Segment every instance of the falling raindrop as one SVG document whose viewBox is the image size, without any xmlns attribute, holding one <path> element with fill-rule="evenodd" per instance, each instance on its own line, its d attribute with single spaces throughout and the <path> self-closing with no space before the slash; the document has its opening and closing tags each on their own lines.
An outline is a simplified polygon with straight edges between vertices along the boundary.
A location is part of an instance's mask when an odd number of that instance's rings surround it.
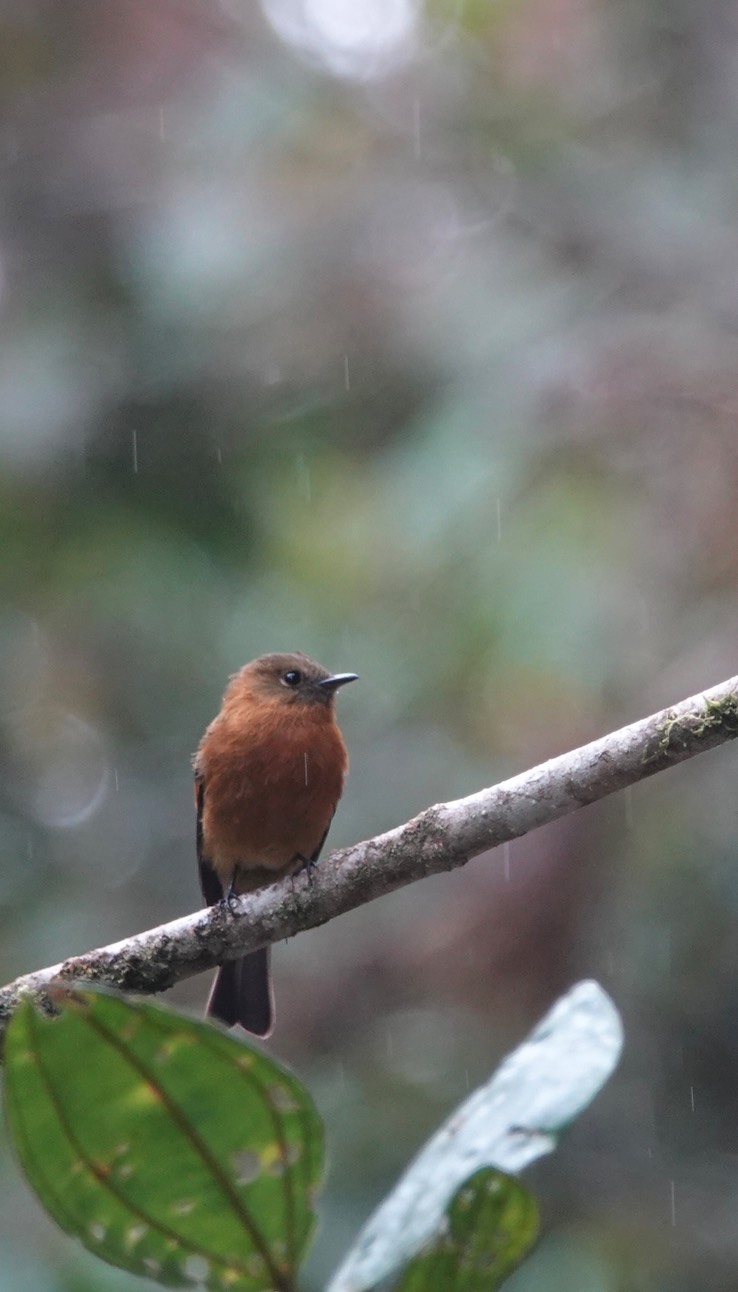
<svg viewBox="0 0 738 1292">
<path fill-rule="evenodd" d="M 137 432 L 134 428 L 132 431 L 132 443 L 133 469 L 134 473 L 138 473 L 138 461 L 137 438 Z"/>
<path fill-rule="evenodd" d="M 671 1221 L 672 1226 L 676 1227 L 676 1214 L 675 1191 L 675 1181 L 671 1179 L 670 1184 Z"/>
<path fill-rule="evenodd" d="M 350 381 L 349 358 L 346 353 L 344 356 L 344 386 L 347 393 L 350 389 Z"/>
<path fill-rule="evenodd" d="M 502 538 L 501 503 L 501 499 L 497 496 L 496 503 L 497 538 L 497 542 L 501 542 Z"/>
<path fill-rule="evenodd" d="M 503 845 L 503 859 L 505 880 L 509 883 L 511 878 L 510 865 L 510 842 L 506 841 Z"/>
<path fill-rule="evenodd" d="M 413 114 L 413 145 L 415 158 L 419 161 L 421 154 L 421 126 L 420 105 L 419 96 L 413 98 L 412 110 Z"/>
</svg>

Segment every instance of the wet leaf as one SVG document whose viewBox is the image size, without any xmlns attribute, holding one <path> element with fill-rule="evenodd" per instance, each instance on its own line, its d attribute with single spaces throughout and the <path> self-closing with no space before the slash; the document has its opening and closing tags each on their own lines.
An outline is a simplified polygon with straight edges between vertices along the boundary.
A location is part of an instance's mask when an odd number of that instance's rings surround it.
<svg viewBox="0 0 738 1292">
<path fill-rule="evenodd" d="M 587 1106 L 614 1070 L 622 1047 L 622 1026 L 613 1002 L 596 982 L 586 981 L 576 985 L 558 1001 L 522 1045 L 507 1057 L 488 1082 L 461 1104 L 418 1154 L 393 1190 L 368 1221 L 330 1285 L 329 1292 L 358 1292 L 371 1287 L 413 1257 L 436 1232 L 448 1202 L 464 1180 L 480 1167 L 491 1166 L 514 1173 L 555 1148 L 559 1133 Z"/>
<path fill-rule="evenodd" d="M 491 1168 L 485 1168 L 472 1175 L 457 1191 L 447 1209 L 442 1232 L 430 1249 L 411 1261 L 395 1292 L 493 1292 L 522 1260 L 534 1244 L 538 1230 L 538 1210 L 533 1196 L 514 1178 Z"/>
<path fill-rule="evenodd" d="M 195 1286 L 239 1292 L 289 1289 L 314 1227 L 312 1196 L 322 1172 L 322 1128 L 309 1096 L 291 1074 L 254 1048 L 208 1024 L 191 1020 L 159 1007 L 85 989 L 66 999 L 59 1018 L 48 1018 L 23 1001 L 9 1025 L 6 1041 L 5 1108 L 14 1145 L 28 1179 L 52 1217 L 101 1259 L 169 1286 Z"/>
</svg>

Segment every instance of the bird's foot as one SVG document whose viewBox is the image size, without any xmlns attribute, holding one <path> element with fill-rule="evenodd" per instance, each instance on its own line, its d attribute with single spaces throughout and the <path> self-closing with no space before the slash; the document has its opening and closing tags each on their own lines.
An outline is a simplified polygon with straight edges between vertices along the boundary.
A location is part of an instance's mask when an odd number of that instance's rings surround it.
<svg viewBox="0 0 738 1292">
<path fill-rule="evenodd" d="M 237 916 L 240 912 L 238 900 L 239 894 L 236 893 L 234 885 L 235 883 L 235 875 L 227 891 L 223 896 L 221 900 L 224 905 L 232 916 Z"/>
<path fill-rule="evenodd" d="M 293 880 L 302 873 L 306 874 L 308 883 L 312 883 L 312 875 L 317 866 L 317 862 L 311 858 L 299 853 L 295 855 L 295 860 L 300 863 L 292 875 Z"/>
</svg>

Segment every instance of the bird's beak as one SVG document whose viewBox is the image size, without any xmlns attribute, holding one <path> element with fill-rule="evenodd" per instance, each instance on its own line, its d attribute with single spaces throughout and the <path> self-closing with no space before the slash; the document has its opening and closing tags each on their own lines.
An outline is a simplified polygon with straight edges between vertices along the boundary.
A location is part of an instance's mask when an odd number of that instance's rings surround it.
<svg viewBox="0 0 738 1292">
<path fill-rule="evenodd" d="M 335 691 L 346 684 L 358 679 L 358 675 L 351 673 L 343 673 L 334 675 L 319 681 L 318 686 L 330 691 Z"/>
</svg>

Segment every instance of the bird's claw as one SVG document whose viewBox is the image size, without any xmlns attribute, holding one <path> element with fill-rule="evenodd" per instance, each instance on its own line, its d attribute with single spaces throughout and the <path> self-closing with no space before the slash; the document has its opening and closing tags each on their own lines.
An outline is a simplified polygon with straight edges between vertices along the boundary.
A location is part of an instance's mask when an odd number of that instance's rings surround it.
<svg viewBox="0 0 738 1292">
<path fill-rule="evenodd" d="M 235 893 L 234 882 L 232 881 L 227 891 L 221 899 L 223 904 L 227 909 L 230 915 L 234 917 L 240 914 L 239 905 L 239 894 Z"/>
<path fill-rule="evenodd" d="M 299 861 L 300 864 L 293 875 L 293 880 L 302 873 L 306 874 L 308 884 L 312 883 L 312 876 L 313 872 L 317 867 L 317 862 L 311 858 L 297 853 L 295 860 Z"/>
</svg>

